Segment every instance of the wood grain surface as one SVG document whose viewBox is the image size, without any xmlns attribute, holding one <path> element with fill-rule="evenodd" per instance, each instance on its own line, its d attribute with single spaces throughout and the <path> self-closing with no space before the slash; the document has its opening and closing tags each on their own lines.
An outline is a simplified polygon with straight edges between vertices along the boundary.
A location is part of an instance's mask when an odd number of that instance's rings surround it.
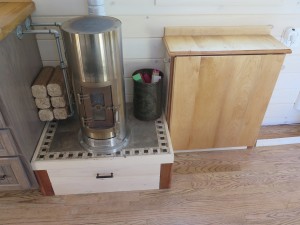
<svg viewBox="0 0 300 225">
<path fill-rule="evenodd" d="M 168 52 L 171 56 L 179 55 L 183 56 L 190 55 L 222 55 L 255 54 L 286 54 L 291 53 L 291 50 L 280 42 L 270 35 L 206 35 L 202 36 L 170 36 L 164 37 L 164 39 Z"/>
<path fill-rule="evenodd" d="M 7 35 L 11 32 L 22 22 L 35 10 L 35 4 L 32 2 L 22 0 L 21 2 L 13 2 L 15 1 L 9 2 L 10 1 L 4 2 L 0 2 L 0 40 L 4 39 Z"/>
<path fill-rule="evenodd" d="M 0 109 L 6 125 L 11 131 L 22 153 L 28 161 L 30 161 L 45 124 L 39 121 L 35 104 L 31 91 L 31 86 L 35 78 L 41 69 L 42 68 L 42 64 L 37 43 L 36 42 L 35 35 L 26 35 L 20 40 L 16 37 L 15 33 L 12 33 L 1 41 L 0 50 L 0 100 Z"/>
<path fill-rule="evenodd" d="M 208 56 L 204 57 L 196 56 L 175 58 L 170 118 L 170 133 L 174 150 L 181 150 L 205 148 L 233 147 L 238 146 L 253 146 L 255 142 L 270 98 L 280 70 L 285 55 L 242 55 L 240 56 Z"/>
<path fill-rule="evenodd" d="M 61 108 L 54 108 L 53 110 L 53 114 L 55 119 L 60 120 L 67 119 L 68 115 L 68 107 L 63 107 Z"/>
<path fill-rule="evenodd" d="M 51 196 L 55 195 L 54 191 L 52 187 L 52 185 L 47 172 L 46 170 L 35 170 L 34 173 L 39 184 L 41 193 L 46 196 Z"/>
<path fill-rule="evenodd" d="M 271 33 L 272 27 L 272 26 L 268 25 L 270 26 L 207 26 L 203 27 L 199 26 L 183 26 L 165 27 L 164 32 L 164 36 L 189 36 L 210 35 L 267 35 Z"/>
<path fill-rule="evenodd" d="M 54 119 L 53 110 L 54 109 L 51 108 L 47 109 L 42 109 L 38 111 L 38 115 L 40 120 L 43 121 L 52 121 Z"/>
<path fill-rule="evenodd" d="M 43 67 L 35 79 L 31 87 L 31 89 L 33 97 L 38 98 L 44 98 L 48 97 L 47 90 L 47 85 L 52 76 L 54 69 L 53 67 L 47 66 L 45 67 Z"/>
<path fill-rule="evenodd" d="M 55 97 L 51 97 L 51 103 L 52 107 L 57 108 L 59 108 L 67 106 L 67 97 L 65 93 L 63 96 Z"/>
<path fill-rule="evenodd" d="M 173 164 L 174 163 L 169 163 L 167 164 L 161 164 L 160 173 L 160 181 L 159 188 L 162 189 L 167 189 L 171 187 L 172 168 Z"/>
<path fill-rule="evenodd" d="M 51 107 L 50 100 L 50 98 L 48 97 L 44 98 L 35 98 L 35 103 L 38 109 L 47 109 Z"/>
<path fill-rule="evenodd" d="M 272 139 L 276 138 L 295 137 L 300 137 L 300 124 L 288 124 L 284 125 L 280 125 L 262 126 L 260 129 L 258 139 Z"/>
<path fill-rule="evenodd" d="M 47 85 L 47 89 L 48 95 L 52 96 L 53 97 L 58 96 L 62 96 L 64 93 L 65 88 L 63 75 L 62 70 L 60 67 L 61 66 L 57 66 L 54 71 L 52 76 L 48 84 Z"/>
<path fill-rule="evenodd" d="M 44 197 L 37 191 L 20 191 L 0 192 L 0 216 L 1 224 L 37 224 L 42 225 L 71 224 L 81 225 L 92 224 L 109 225 L 206 225 L 269 225 L 273 224 L 296 225 L 300 223 L 300 165 L 300 145 L 292 145 L 272 147 L 254 148 L 254 150 L 206 152 L 176 154 L 173 169 L 172 188 L 168 190 L 142 191 L 61 196 Z"/>
</svg>

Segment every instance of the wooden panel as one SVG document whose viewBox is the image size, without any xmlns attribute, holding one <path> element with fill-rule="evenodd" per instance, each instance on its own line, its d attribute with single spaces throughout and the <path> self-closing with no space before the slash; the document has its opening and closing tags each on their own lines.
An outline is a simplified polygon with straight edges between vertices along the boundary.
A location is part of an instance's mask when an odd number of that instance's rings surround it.
<svg viewBox="0 0 300 225">
<path fill-rule="evenodd" d="M 13 138 L 11 134 L 9 129 L 0 129 L 0 156 L 13 156 L 18 154 L 17 147 Z"/>
<path fill-rule="evenodd" d="M 3 3 L 4 2 L 0 3 L 0 40 L 4 39 L 9 33 L 15 29 L 17 25 L 18 25 L 35 10 L 35 6 L 33 2 L 9 2 Z"/>
<path fill-rule="evenodd" d="M 37 45 L 34 35 L 25 35 L 20 41 L 12 32 L 8 37 L 1 41 L 0 50 L 0 80 L 3 82 L 0 82 L 0 110 L 5 120 L 6 124 L 9 128 L 22 153 L 28 161 L 30 161 L 43 128 L 44 124 L 38 119 L 37 110 L 32 96 L 30 87 L 34 79 L 37 75 L 42 67 L 42 64 Z M 30 52 L 30 57 L 27 56 Z"/>
<path fill-rule="evenodd" d="M 270 54 L 287 53 L 291 53 L 290 49 L 278 41 L 273 37 L 269 35 L 214 35 L 209 35 L 205 36 L 169 36 L 164 38 L 168 51 L 171 56 L 186 55 L 218 55 L 241 54 Z"/>
<path fill-rule="evenodd" d="M 171 93 L 172 99 L 169 98 L 171 110 L 167 111 L 170 113 L 170 121 L 169 126 L 172 143 L 174 150 L 185 149 L 189 148 L 189 138 L 193 135 L 192 130 L 196 118 L 193 118 L 194 107 L 197 107 L 196 98 L 197 98 L 201 58 L 199 55 L 194 57 L 176 57 L 175 60 L 173 75 L 173 80 L 172 89 Z"/>
<path fill-rule="evenodd" d="M 13 157 L 11 158 L 0 158 L 0 166 L 3 170 L 0 170 L 0 176 L 3 179 L 0 184 L 0 190 L 12 190 L 25 189 L 30 187 L 30 183 L 25 172 L 21 162 L 19 158 L 17 157 Z"/>
<path fill-rule="evenodd" d="M 164 32 L 164 36 L 189 36 L 210 35 L 267 35 L 271 33 L 272 26 L 228 26 L 230 27 L 225 26 L 219 27 L 221 26 L 209 27 L 211 26 L 201 27 L 190 27 L 188 26 L 180 27 L 176 26 L 178 27 L 165 27 Z"/>
<path fill-rule="evenodd" d="M 251 146 L 255 143 L 263 117 L 265 112 L 282 63 L 285 55 L 271 55 L 257 56 L 226 56 L 204 57 L 175 57 L 174 79 L 172 95 L 170 126 L 170 132 L 174 149 L 179 150 L 203 148 L 232 147 L 237 146 Z"/>
<path fill-rule="evenodd" d="M 46 196 L 53 196 L 54 194 L 53 188 L 47 172 L 46 170 L 35 170 L 34 173 L 38 182 L 40 189 L 41 193 Z"/>
<path fill-rule="evenodd" d="M 171 164 L 163 164 L 161 165 L 160 176 L 160 181 L 159 188 L 162 189 L 168 189 L 172 186 L 171 185 L 172 169 L 173 163 L 169 163 Z"/>
</svg>

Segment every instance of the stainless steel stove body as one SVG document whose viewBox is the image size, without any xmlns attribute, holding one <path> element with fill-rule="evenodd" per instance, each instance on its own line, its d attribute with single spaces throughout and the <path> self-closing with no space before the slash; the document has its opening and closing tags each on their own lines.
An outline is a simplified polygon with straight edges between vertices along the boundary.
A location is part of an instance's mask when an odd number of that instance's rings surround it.
<svg viewBox="0 0 300 225">
<path fill-rule="evenodd" d="M 76 104 L 81 126 L 80 141 L 83 147 L 90 151 L 94 151 L 104 153 L 111 153 L 117 151 L 126 145 L 128 137 L 128 131 L 126 121 L 125 99 L 124 88 L 123 64 L 121 32 L 121 22 L 117 19 L 111 17 L 97 16 L 85 16 L 73 19 L 64 23 L 61 28 L 66 52 L 67 61 L 71 76 Z"/>
</svg>

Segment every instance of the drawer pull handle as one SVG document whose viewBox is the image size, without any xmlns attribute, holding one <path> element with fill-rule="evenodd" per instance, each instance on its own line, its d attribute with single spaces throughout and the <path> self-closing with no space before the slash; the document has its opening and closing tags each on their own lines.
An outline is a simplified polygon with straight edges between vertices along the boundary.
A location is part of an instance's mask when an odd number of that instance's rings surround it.
<svg viewBox="0 0 300 225">
<path fill-rule="evenodd" d="M 96 178 L 96 179 L 107 178 L 113 178 L 113 173 L 112 173 L 109 175 L 100 175 L 98 172 Z"/>
<path fill-rule="evenodd" d="M 8 177 L 6 175 L 2 175 L 1 177 L 0 175 L 0 180 L 4 180 Z"/>
</svg>

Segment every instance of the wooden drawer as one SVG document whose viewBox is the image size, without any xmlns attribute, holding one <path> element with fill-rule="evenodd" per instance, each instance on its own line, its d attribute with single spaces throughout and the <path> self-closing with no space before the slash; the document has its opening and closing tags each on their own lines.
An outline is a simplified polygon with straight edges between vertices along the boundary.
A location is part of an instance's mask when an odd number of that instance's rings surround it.
<svg viewBox="0 0 300 225">
<path fill-rule="evenodd" d="M 25 172 L 21 162 L 19 158 L 17 157 L 12 157 L 10 158 L 0 158 L 0 190 L 14 190 L 25 189 L 30 187 L 30 183 Z"/>
<path fill-rule="evenodd" d="M 14 140 L 11 134 L 9 129 L 0 129 L 0 156 L 14 156 L 18 154 L 17 152 L 17 148 Z"/>
<path fill-rule="evenodd" d="M 160 173 L 160 164 L 138 164 L 136 165 L 132 164 L 104 166 L 100 164 L 86 162 L 86 168 L 78 168 L 56 169 L 51 169 L 47 170 L 54 192 L 57 195 L 104 192 L 127 191 L 138 190 L 159 189 Z M 108 176 L 105 178 L 101 178 L 101 176 Z M 97 174 L 99 175 L 97 179 Z"/>
</svg>

